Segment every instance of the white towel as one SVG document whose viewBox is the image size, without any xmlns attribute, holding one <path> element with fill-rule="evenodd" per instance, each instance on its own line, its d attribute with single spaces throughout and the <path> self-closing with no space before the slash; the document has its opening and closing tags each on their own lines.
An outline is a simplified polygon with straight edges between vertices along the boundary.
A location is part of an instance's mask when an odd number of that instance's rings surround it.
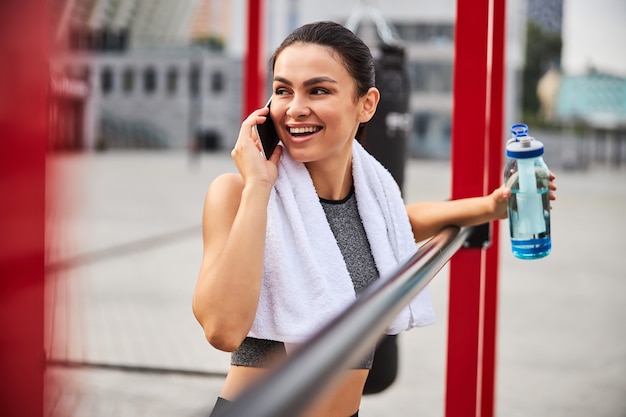
<svg viewBox="0 0 626 417">
<path fill-rule="evenodd" d="M 346 309 L 355 299 L 354 288 L 342 255 L 331 230 L 309 174 L 304 164 L 293 160 L 285 151 L 280 160 L 278 177 L 269 199 L 263 281 L 257 313 L 249 337 L 281 341 L 287 343 L 303 343 L 321 327 Z M 416 252 L 416 245 L 399 188 L 390 173 L 355 140 L 353 146 L 353 178 L 358 208 L 379 274 L 384 278 Z M 414 327 L 433 324 L 434 316 L 429 291 L 426 287 L 398 316 L 387 330 L 387 334 L 395 334 Z"/>
</svg>

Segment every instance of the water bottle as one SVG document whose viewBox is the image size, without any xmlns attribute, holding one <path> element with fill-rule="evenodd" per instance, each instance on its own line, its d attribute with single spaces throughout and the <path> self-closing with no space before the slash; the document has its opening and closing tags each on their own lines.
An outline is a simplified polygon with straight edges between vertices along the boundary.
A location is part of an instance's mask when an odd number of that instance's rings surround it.
<svg viewBox="0 0 626 417">
<path fill-rule="evenodd" d="M 550 177 L 549 170 L 542 157 L 545 148 L 541 142 L 528 135 L 528 127 L 524 124 L 515 124 L 510 128 L 514 136 L 507 142 L 506 151 L 507 160 L 505 165 L 504 178 L 506 186 L 511 189 L 512 193 L 508 201 L 508 213 L 512 251 L 517 258 L 528 260 L 542 258 L 548 255 L 551 249 L 549 185 Z"/>
</svg>

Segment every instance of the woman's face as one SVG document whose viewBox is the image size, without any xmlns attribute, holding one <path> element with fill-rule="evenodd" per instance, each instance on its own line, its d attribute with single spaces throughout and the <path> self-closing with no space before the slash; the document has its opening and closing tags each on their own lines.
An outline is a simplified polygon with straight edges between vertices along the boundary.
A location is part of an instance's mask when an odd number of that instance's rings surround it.
<svg viewBox="0 0 626 417">
<path fill-rule="evenodd" d="M 365 116 L 366 96 L 356 99 L 356 84 L 338 56 L 329 49 L 315 44 L 300 44 L 289 45 L 276 58 L 274 66 L 273 95 L 271 107 L 271 116 L 276 126 L 279 137 L 294 159 L 301 162 L 310 162 L 323 160 L 351 152 L 351 145 L 359 123 L 367 121 L 372 115 Z"/>
</svg>

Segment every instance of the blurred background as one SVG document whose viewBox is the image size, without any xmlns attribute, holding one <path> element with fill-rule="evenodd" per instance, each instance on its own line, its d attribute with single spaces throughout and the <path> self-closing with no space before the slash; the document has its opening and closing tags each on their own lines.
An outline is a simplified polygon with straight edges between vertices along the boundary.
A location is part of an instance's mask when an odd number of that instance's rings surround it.
<svg viewBox="0 0 626 417">
<path fill-rule="evenodd" d="M 45 395 L 48 416 L 208 416 L 228 366 L 228 355 L 210 348 L 191 312 L 190 300 L 201 259 L 200 221 L 204 194 L 214 176 L 235 169 L 229 158 L 244 114 L 244 68 L 247 27 L 246 0 L 49 0 L 50 84 L 48 146 L 47 251 L 45 343 L 49 382 Z M 521 121 L 530 125 L 530 133 L 546 145 L 545 160 L 558 177 L 559 195 L 553 216 L 554 252 L 540 263 L 514 261 L 503 244 L 497 409 L 502 416 L 626 416 L 626 342 L 621 319 L 626 313 L 623 243 L 618 237 L 626 204 L 623 163 L 626 157 L 626 54 L 622 45 L 626 35 L 626 3 L 622 0 L 507 0 L 504 127 Z M 378 63 L 389 57 L 388 43 L 401 46 L 393 71 L 402 75 L 404 96 L 384 105 L 383 140 L 399 139 L 392 151 L 402 156 L 396 163 L 407 201 L 449 198 L 455 21 L 455 0 L 269 0 L 264 2 L 263 58 L 266 62 L 287 33 L 300 25 L 319 20 L 334 20 L 354 29 L 370 46 Z M 443 415 L 447 286 L 445 271 L 431 285 L 440 324 L 399 337 L 402 366 L 396 383 L 383 393 L 365 397 L 361 416 Z"/>
<path fill-rule="evenodd" d="M 51 149 L 95 151 L 120 148 L 190 149 L 196 147 L 210 152 L 232 148 L 242 115 L 242 77 L 246 30 L 246 2 L 242 0 L 153 0 L 49 0 L 53 57 L 51 63 L 54 99 L 51 111 Z M 612 136 L 623 135 L 625 115 L 626 58 L 619 46 L 625 32 L 619 23 L 626 13 L 623 1 L 605 0 L 591 3 L 581 0 L 511 0 L 507 2 L 506 89 L 505 126 L 521 121 L 557 133 L 572 129 L 576 134 L 613 143 Z M 264 33 L 266 59 L 290 31 L 303 23 L 326 19 L 353 25 L 374 51 L 380 51 L 381 40 L 372 31 L 372 12 L 387 23 L 404 45 L 410 86 L 408 152 L 413 157 L 445 158 L 449 156 L 454 50 L 455 1 L 432 1 L 396 0 L 384 2 L 347 0 L 273 0 L 265 2 Z M 606 158 L 610 152 L 597 148 L 594 157 Z"/>
</svg>

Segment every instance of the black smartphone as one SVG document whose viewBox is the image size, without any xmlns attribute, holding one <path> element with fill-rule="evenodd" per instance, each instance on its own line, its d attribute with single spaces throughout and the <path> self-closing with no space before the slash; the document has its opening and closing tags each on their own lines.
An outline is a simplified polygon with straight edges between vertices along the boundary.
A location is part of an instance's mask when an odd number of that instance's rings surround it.
<svg viewBox="0 0 626 417">
<path fill-rule="evenodd" d="M 269 112 L 266 117 L 266 121 L 264 123 L 256 125 L 256 129 L 257 133 L 262 145 L 266 159 L 269 159 L 279 142 L 279 140 L 275 126 L 271 118 Z M 269 108 L 271 103 L 271 98 L 267 103 L 265 107 Z"/>
</svg>

